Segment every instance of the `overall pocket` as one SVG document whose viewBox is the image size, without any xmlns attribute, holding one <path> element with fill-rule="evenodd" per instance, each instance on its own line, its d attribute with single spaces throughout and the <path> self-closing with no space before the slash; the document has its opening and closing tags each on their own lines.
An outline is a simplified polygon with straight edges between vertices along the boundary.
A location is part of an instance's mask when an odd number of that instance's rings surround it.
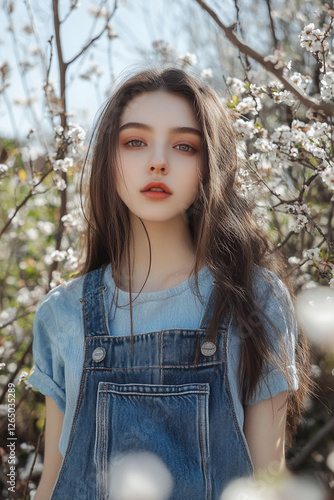
<svg viewBox="0 0 334 500">
<path fill-rule="evenodd" d="M 208 475 L 209 443 L 209 383 L 195 383 L 180 385 L 116 384 L 108 382 L 99 382 L 96 409 L 96 434 L 94 456 L 97 472 L 98 495 L 96 500 L 118 500 L 122 498 L 131 498 L 131 487 L 134 491 L 133 499 L 142 498 L 156 500 L 202 500 L 210 498 Z"/>
</svg>

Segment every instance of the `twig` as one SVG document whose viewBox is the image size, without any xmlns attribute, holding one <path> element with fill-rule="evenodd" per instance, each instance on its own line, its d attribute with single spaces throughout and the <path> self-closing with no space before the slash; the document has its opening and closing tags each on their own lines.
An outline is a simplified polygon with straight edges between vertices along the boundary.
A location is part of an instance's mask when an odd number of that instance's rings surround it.
<svg viewBox="0 0 334 500">
<path fill-rule="evenodd" d="M 294 234 L 296 233 L 292 230 L 291 230 L 286 237 L 281 243 L 277 244 L 276 249 L 280 249 L 286 244 L 293 234 Z"/>
<path fill-rule="evenodd" d="M 32 104 L 32 100 L 28 83 L 26 77 L 26 72 L 22 68 L 23 65 L 21 61 L 19 51 L 18 49 L 19 45 L 14 30 L 11 30 L 11 35 L 13 39 L 13 48 L 15 57 L 19 70 L 23 87 L 27 101 L 27 105 L 30 111 L 37 133 L 39 136 L 47 151 L 48 151 L 48 146 L 47 141 L 40 126 L 40 121 L 36 115 L 34 108 Z M 11 13 L 7 13 L 8 19 L 11 24 Z"/>
<path fill-rule="evenodd" d="M 273 17 L 272 15 L 271 0 L 266 0 L 270 22 L 271 30 L 275 48 L 277 49 L 279 44 L 279 42 L 277 38 L 276 33 Z"/>
<path fill-rule="evenodd" d="M 113 10 L 109 16 L 108 16 L 105 24 L 100 33 L 90 40 L 81 50 L 78 54 L 74 56 L 71 60 L 66 63 L 65 63 L 67 67 L 71 64 L 83 54 L 92 44 L 100 38 L 107 28 L 110 20 L 113 16 L 118 6 L 117 4 L 117 0 L 115 0 L 115 2 Z"/>
<path fill-rule="evenodd" d="M 308 457 L 319 444 L 323 439 L 333 432 L 334 428 L 334 417 L 332 417 L 315 435 L 304 447 L 299 454 L 287 463 L 289 470 L 293 471 L 297 471 L 302 465 Z"/>
<path fill-rule="evenodd" d="M 21 314 L 22 315 L 17 316 L 11 320 L 4 324 L 0 324 L 0 330 L 4 328 L 5 328 L 10 325 L 14 322 L 32 313 L 34 311 L 30 311 L 26 312 Z"/>
<path fill-rule="evenodd" d="M 44 179 L 54 170 L 50 169 L 41 177 L 38 183 L 34 186 L 33 187 L 23 200 L 16 208 L 13 214 L 7 221 L 2 229 L 0 233 L 0 239 L 2 236 L 7 230 L 15 217 L 19 211 L 28 201 L 32 197 L 43 193 L 36 193 L 34 192 L 36 187 L 41 184 Z"/>
<path fill-rule="evenodd" d="M 28 478 L 27 478 L 25 487 L 23 500 L 26 500 L 28 492 L 28 488 L 30 480 L 36 461 L 39 451 L 40 446 L 43 438 L 44 437 L 46 420 L 44 420 L 44 425 L 42 430 L 40 434 L 39 435 L 38 439 L 34 456 L 34 459 L 30 469 Z"/>
<path fill-rule="evenodd" d="M 300 102 L 306 107 L 314 110 L 329 116 L 334 115 L 334 106 L 331 104 L 323 102 L 317 102 L 308 96 L 295 84 L 285 77 L 282 68 L 278 68 L 270 61 L 250 47 L 235 32 L 235 24 L 228 26 L 223 24 L 216 13 L 202 0 L 194 0 L 209 14 L 216 23 L 224 32 L 229 41 L 243 53 L 246 54 L 259 63 L 260 65 L 273 74 L 284 84 L 285 88 L 295 95 Z"/>
<path fill-rule="evenodd" d="M 238 0 L 234 0 L 235 8 L 236 8 L 237 18 L 236 25 L 239 26 L 239 29 L 242 37 L 244 37 L 243 29 L 242 26 L 240 22 L 240 9 L 238 4 Z M 247 68 L 250 68 L 250 64 L 246 53 L 245 57 Z M 239 52 L 239 58 L 242 65 L 244 68 L 244 65 L 241 58 L 241 54 Z M 247 71 L 245 68 L 245 70 L 247 76 Z"/>
<path fill-rule="evenodd" d="M 7 392 L 7 388 L 8 384 L 13 382 L 21 367 L 24 362 L 25 358 L 30 351 L 31 353 L 32 344 L 32 340 L 31 340 L 18 363 L 16 369 L 11 375 L 7 382 L 7 386 L 5 386 L 1 395 L 0 396 L 0 404 L 2 404 L 4 399 Z"/>
</svg>

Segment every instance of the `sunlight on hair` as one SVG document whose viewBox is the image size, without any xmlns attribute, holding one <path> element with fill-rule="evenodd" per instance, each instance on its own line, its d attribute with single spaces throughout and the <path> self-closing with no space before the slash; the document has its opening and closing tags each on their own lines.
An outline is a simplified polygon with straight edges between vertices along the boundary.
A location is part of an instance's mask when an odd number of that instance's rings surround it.
<svg viewBox="0 0 334 500">
<path fill-rule="evenodd" d="M 273 478 L 269 475 L 261 477 L 261 479 L 243 478 L 238 479 L 230 483 L 221 496 L 219 500 L 289 500 L 293 499 L 314 500 L 328 500 L 328 496 L 323 488 L 317 483 L 309 477 L 299 477 L 281 473 L 278 477 Z"/>
<path fill-rule="evenodd" d="M 326 287 L 317 287 L 301 292 L 297 298 L 296 311 L 301 325 L 307 336 L 311 342 L 326 350 L 327 349 L 334 350 L 334 290 Z"/>
<path fill-rule="evenodd" d="M 109 470 L 110 500 L 168 500 L 172 491 L 173 483 L 172 475 L 166 466 L 160 458 L 152 453 L 144 452 L 139 452 L 120 455 L 111 461 Z"/>
</svg>

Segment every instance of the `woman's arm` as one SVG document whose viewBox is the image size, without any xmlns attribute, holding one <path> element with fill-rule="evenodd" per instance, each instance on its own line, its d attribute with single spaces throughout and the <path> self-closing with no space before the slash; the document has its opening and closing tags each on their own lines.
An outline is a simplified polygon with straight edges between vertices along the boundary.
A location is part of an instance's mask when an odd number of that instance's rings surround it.
<svg viewBox="0 0 334 500">
<path fill-rule="evenodd" d="M 285 436 L 286 416 L 287 404 L 286 406 L 287 391 L 283 391 L 274 397 L 269 399 L 264 400 L 254 405 L 246 405 L 245 409 L 244 432 L 249 448 L 254 467 L 254 472 L 257 473 L 266 471 L 270 474 L 274 473 L 278 473 L 285 470 Z"/>
<path fill-rule="evenodd" d="M 64 415 L 58 408 L 52 398 L 46 396 L 46 419 L 45 438 L 44 457 L 43 472 L 35 495 L 34 500 L 49 500 L 62 462 L 63 458 L 59 450 L 59 442 L 62 430 Z"/>
</svg>

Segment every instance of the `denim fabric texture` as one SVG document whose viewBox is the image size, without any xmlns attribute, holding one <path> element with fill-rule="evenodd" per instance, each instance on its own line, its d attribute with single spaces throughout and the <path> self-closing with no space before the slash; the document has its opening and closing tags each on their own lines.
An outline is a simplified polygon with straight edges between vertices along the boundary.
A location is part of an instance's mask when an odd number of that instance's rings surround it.
<svg viewBox="0 0 334 500">
<path fill-rule="evenodd" d="M 51 291 L 39 308 L 35 318 L 33 352 L 35 367 L 28 381 L 41 392 L 53 398 L 65 416 L 60 448 L 64 458 L 52 494 L 51 499 L 114 500 L 112 489 L 128 457 L 138 462 L 147 456 L 160 463 L 170 488 L 165 500 L 218 500 L 225 486 L 234 478 L 251 475 L 253 466 L 243 431 L 243 404 L 255 404 L 288 388 L 287 381 L 278 368 L 273 366 L 262 375 L 255 398 L 246 402 L 237 387 L 237 373 L 241 339 L 233 320 L 229 315 L 221 319 L 215 353 L 209 356 L 202 354 L 201 350 L 214 303 L 214 289 L 208 268 L 203 268 L 199 274 L 202 301 L 195 299 L 190 287 L 190 280 L 170 289 L 142 294 L 137 299 L 138 326 L 131 347 L 131 337 L 126 324 L 128 293 L 120 290 L 120 302 L 124 301 L 123 308 L 110 311 L 111 296 L 115 288 L 109 267 L 94 271 L 70 284 Z M 293 389 L 299 387 L 293 354 L 296 337 L 295 319 L 286 306 L 290 299 L 283 284 L 275 277 L 275 293 L 269 293 L 263 270 L 258 270 L 255 288 L 259 302 L 272 322 L 282 334 L 289 356 L 289 369 Z M 275 346 L 276 334 L 268 322 L 267 330 Z"/>
</svg>

